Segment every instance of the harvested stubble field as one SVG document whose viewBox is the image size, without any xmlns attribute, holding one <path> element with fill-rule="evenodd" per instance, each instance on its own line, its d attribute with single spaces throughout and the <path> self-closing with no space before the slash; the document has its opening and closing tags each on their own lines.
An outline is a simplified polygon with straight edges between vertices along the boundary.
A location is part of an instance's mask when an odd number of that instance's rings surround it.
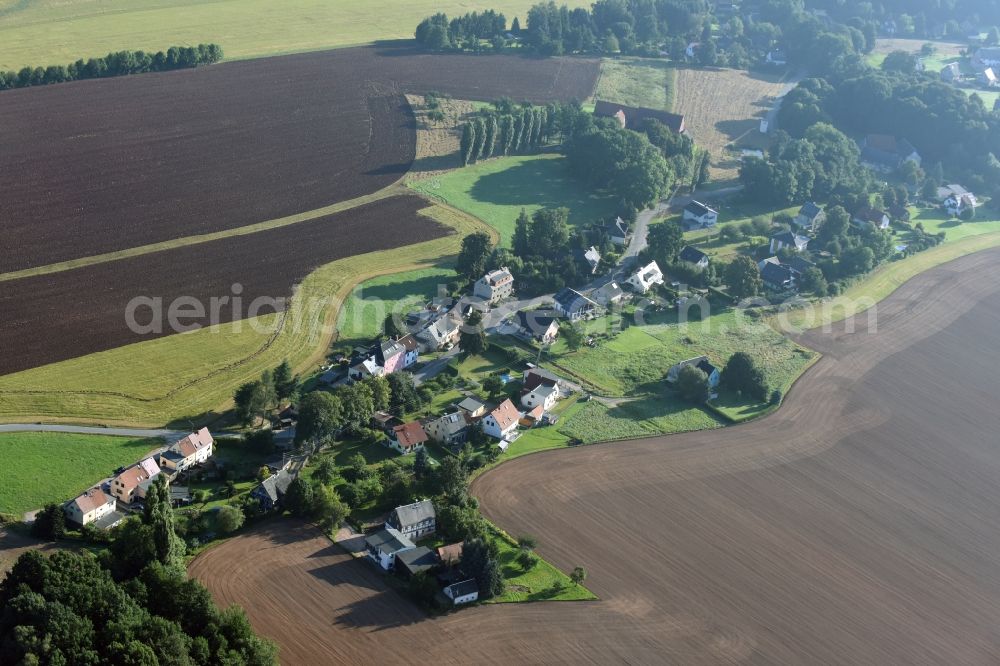
<svg viewBox="0 0 1000 666">
<path fill-rule="evenodd" d="M 684 115 L 687 133 L 693 138 L 698 147 L 709 151 L 712 157 L 712 179 L 735 178 L 739 164 L 737 155 L 726 151 L 727 146 L 743 141 L 754 147 L 760 147 L 759 123 L 774 105 L 787 86 L 778 75 L 729 69 L 706 69 L 678 68 L 673 111 Z"/>
<path fill-rule="evenodd" d="M 1000 612 L 1000 530 L 994 518 L 1000 511 L 1000 465 L 995 434 L 1000 426 L 994 391 L 998 359 L 991 342 L 1000 323 L 1000 250 L 968 256 L 915 277 L 879 306 L 877 332 L 860 316 L 855 332 L 809 333 L 802 341 L 825 355 L 800 381 L 777 413 L 753 423 L 728 429 L 560 450 L 519 458 L 480 476 L 472 488 L 489 518 L 511 533 L 539 535 L 539 554 L 565 571 L 580 564 L 588 570 L 587 586 L 601 598 L 595 602 L 479 607 L 431 620 L 385 587 L 367 564 L 350 560 L 316 532 L 281 522 L 229 541 L 195 559 L 190 572 L 207 584 L 219 602 L 243 604 L 258 630 L 279 640 L 283 664 L 395 661 L 404 650 L 440 663 L 538 663 L 554 656 L 569 663 L 925 663 L 982 664 L 1000 661 L 1000 636 L 994 620 Z"/>
<path fill-rule="evenodd" d="M 414 158 L 414 121 L 402 92 L 423 92 L 436 89 L 462 98 L 491 99 L 507 94 L 539 102 L 590 95 L 597 75 L 597 61 L 580 59 L 477 58 L 459 55 L 415 55 L 404 49 L 368 47 L 223 64 L 195 69 L 4 91 L 5 122 L 0 130 L 0 170 L 12 176 L 5 182 L 6 205 L 0 213 L 0 246 L 19 248 L 0 256 L 0 272 L 9 272 L 186 236 L 239 227 L 310 210 L 379 190 L 403 176 Z"/>
<path fill-rule="evenodd" d="M 201 316 L 183 318 L 184 326 L 200 327 L 273 313 L 276 309 L 269 305 L 253 313 L 248 310 L 257 297 L 277 299 L 291 296 L 292 287 L 317 267 L 337 259 L 399 247 L 444 236 L 452 231 L 417 212 L 428 206 L 424 200 L 412 195 L 384 199 L 341 213 L 241 237 L 228 238 L 57 273 L 4 282 L 0 291 L 0 311 L 4 311 L 4 322 L 0 330 L 0 348 L 7 350 L 0 359 L 1 375 L 175 333 L 168 325 L 169 306 L 180 297 L 192 298 L 202 306 Z M 129 330 L 125 313 L 131 299 L 141 296 L 162 300 L 162 331 L 141 335 Z M 211 320 L 210 298 L 240 296 L 243 305 L 235 312 L 232 301 L 221 303 L 216 320 Z M 152 309 L 145 305 L 137 310 L 136 320 L 144 325 L 152 321 Z M 242 291 L 232 290 L 237 282 Z"/>
</svg>

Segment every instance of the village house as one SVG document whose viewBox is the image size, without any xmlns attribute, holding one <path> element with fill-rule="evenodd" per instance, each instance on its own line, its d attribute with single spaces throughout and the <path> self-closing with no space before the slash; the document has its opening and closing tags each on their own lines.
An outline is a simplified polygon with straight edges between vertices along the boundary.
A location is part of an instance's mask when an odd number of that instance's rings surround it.
<svg viewBox="0 0 1000 666">
<path fill-rule="evenodd" d="M 476 297 L 481 298 L 490 304 L 495 304 L 512 295 L 514 280 L 512 275 L 506 267 L 489 272 L 474 283 L 473 293 Z"/>
<path fill-rule="evenodd" d="M 789 266 L 778 262 L 776 257 L 773 257 L 761 262 L 761 277 L 764 284 L 774 290 L 781 291 L 794 290 L 796 287 L 796 281 L 799 274 Z"/>
<path fill-rule="evenodd" d="M 810 201 L 805 203 L 793 219 L 793 223 L 802 230 L 809 231 L 816 231 L 825 219 L 825 213 L 823 209 L 815 203 Z"/>
<path fill-rule="evenodd" d="M 562 380 L 556 375 L 544 369 L 532 366 L 525 370 L 522 376 L 522 390 L 529 391 L 541 386 L 553 386 L 558 388 L 562 393 Z"/>
<path fill-rule="evenodd" d="M 160 474 L 160 469 L 153 458 L 148 458 L 128 468 L 119 474 L 111 481 L 110 489 L 113 496 L 124 504 L 130 504 L 139 499 L 143 499 L 149 486 L 148 482 Z"/>
<path fill-rule="evenodd" d="M 634 291 L 640 294 L 645 294 L 653 287 L 664 283 L 663 275 L 658 265 L 655 261 L 651 261 L 650 263 L 636 271 L 628 278 L 627 283 Z"/>
<path fill-rule="evenodd" d="M 423 346 L 425 350 L 434 351 L 448 347 L 458 342 L 463 321 L 456 315 L 449 313 L 438 318 L 422 331 L 416 334 L 416 338 Z"/>
<path fill-rule="evenodd" d="M 467 415 L 468 419 L 477 419 L 484 415 L 486 411 L 486 404 L 472 397 L 466 397 L 456 406 Z"/>
<path fill-rule="evenodd" d="M 385 527 L 365 537 L 365 546 L 368 557 L 386 572 L 394 569 L 396 558 L 399 553 L 415 549 L 415 544 L 397 530 L 391 527 Z"/>
<path fill-rule="evenodd" d="M 572 288 L 564 288 L 553 297 L 555 307 L 558 312 L 571 320 L 576 320 L 593 316 L 599 308 L 598 304 Z"/>
<path fill-rule="evenodd" d="M 429 439 L 423 427 L 419 421 L 412 421 L 407 423 L 393 427 L 390 431 L 388 442 L 390 447 L 402 454 L 407 454 L 415 452 L 424 448 L 424 443 Z"/>
<path fill-rule="evenodd" d="M 461 560 L 464 542 L 457 542 L 437 548 L 437 555 L 441 564 L 448 567 L 457 566 Z"/>
<path fill-rule="evenodd" d="M 383 373 L 387 375 L 401 370 L 405 367 L 406 353 L 406 348 L 399 341 L 393 340 L 388 340 L 377 342 L 373 347 L 372 351 L 376 361 L 383 369 Z"/>
<path fill-rule="evenodd" d="M 518 410 L 509 399 L 505 399 L 500 405 L 488 413 L 482 420 L 482 425 L 484 433 L 492 437 L 499 439 L 505 439 L 516 430 L 517 424 L 521 416 Z"/>
<path fill-rule="evenodd" d="M 990 68 L 1000 66 L 1000 47 L 985 47 L 977 50 L 972 59 L 972 64 L 975 68 L 980 69 Z"/>
<path fill-rule="evenodd" d="M 595 100 L 594 115 L 600 117 L 616 118 L 621 127 L 638 131 L 646 120 L 650 119 L 659 121 L 675 133 L 680 134 L 685 132 L 684 116 L 650 108 L 642 107 L 632 107 L 608 101 Z"/>
<path fill-rule="evenodd" d="M 451 600 L 454 605 L 461 605 L 477 601 L 479 592 L 477 583 L 473 578 L 459 582 L 450 584 L 443 588 L 443 593 Z"/>
<path fill-rule="evenodd" d="M 997 87 L 1000 83 L 994 68 L 986 68 L 980 72 L 977 78 L 980 84 L 986 87 L 991 88 Z"/>
<path fill-rule="evenodd" d="M 434 506 L 431 500 L 423 500 L 410 504 L 397 507 L 390 514 L 385 526 L 398 530 L 406 539 L 417 540 L 434 535 L 436 531 L 436 514 Z"/>
<path fill-rule="evenodd" d="M 584 250 L 582 249 L 577 252 L 581 263 L 587 267 L 591 275 L 595 274 L 600 266 L 601 256 L 599 251 L 593 245 L 588 249 Z"/>
<path fill-rule="evenodd" d="M 377 361 L 374 355 L 369 355 L 357 360 L 350 368 L 348 372 L 349 378 L 354 381 L 362 381 L 369 378 L 382 376 L 385 372 L 383 367 Z"/>
<path fill-rule="evenodd" d="M 463 412 L 447 414 L 428 422 L 424 426 L 425 430 L 431 439 L 442 445 L 453 447 L 464 443 L 467 439 L 469 422 Z"/>
<path fill-rule="evenodd" d="M 949 214 L 956 217 L 962 215 L 965 211 L 970 210 L 974 211 L 978 204 L 977 198 L 962 186 L 957 184 L 952 184 L 938 188 L 937 193 L 942 206 Z"/>
<path fill-rule="evenodd" d="M 592 291 L 590 295 L 592 299 L 602 307 L 606 308 L 610 308 L 619 303 L 625 298 L 625 292 L 616 281 L 611 281 Z"/>
<path fill-rule="evenodd" d="M 678 256 L 679 260 L 703 269 L 708 267 L 709 263 L 709 256 L 702 251 L 689 245 L 682 248 Z"/>
<path fill-rule="evenodd" d="M 885 211 L 879 210 L 869 207 L 858 209 L 852 217 L 852 223 L 861 228 L 869 227 L 873 227 L 877 229 L 885 229 L 889 228 L 891 221 L 889 215 Z"/>
<path fill-rule="evenodd" d="M 629 224 L 620 217 L 616 217 L 614 221 L 603 224 L 595 225 L 595 229 L 601 230 L 608 238 L 610 242 L 617 246 L 624 246 L 628 243 L 630 236 Z"/>
<path fill-rule="evenodd" d="M 558 385 L 547 385 L 543 384 L 532 389 L 523 391 L 521 398 L 521 404 L 529 410 L 533 410 L 537 407 L 541 407 L 543 411 L 547 411 L 553 408 L 558 401 L 560 395 Z"/>
<path fill-rule="evenodd" d="M 953 62 L 944 66 L 940 73 L 942 81 L 953 84 L 961 80 L 962 75 L 960 66 L 958 62 Z"/>
<path fill-rule="evenodd" d="M 769 65 L 776 66 L 783 66 L 787 65 L 787 55 L 783 50 L 775 49 L 768 52 L 766 56 L 766 61 Z"/>
<path fill-rule="evenodd" d="M 398 343 L 403 346 L 404 352 L 403 369 L 407 369 L 415 364 L 419 361 L 419 353 L 420 345 L 414 336 L 408 334 L 397 339 Z"/>
<path fill-rule="evenodd" d="M 534 427 L 535 425 L 541 421 L 545 413 L 545 409 L 542 404 L 538 404 L 533 408 L 528 411 L 524 412 L 519 420 L 519 425 L 528 428 Z M 499 445 L 502 451 L 506 450 L 505 442 L 500 442 Z"/>
<path fill-rule="evenodd" d="M 559 313 L 549 309 L 542 310 L 521 311 L 516 314 L 516 324 L 520 333 L 537 341 L 546 344 L 550 344 L 558 338 L 559 326 L 557 317 Z"/>
<path fill-rule="evenodd" d="M 429 573 L 439 565 L 438 558 L 436 552 L 424 546 L 418 546 L 413 549 L 399 552 L 396 556 L 395 569 L 397 574 L 401 575 L 404 579 L 408 579 L 419 573 Z"/>
<path fill-rule="evenodd" d="M 277 508 L 295 477 L 287 469 L 281 469 L 267 478 L 250 493 L 251 497 L 257 500 L 262 510 L 266 512 Z"/>
<path fill-rule="evenodd" d="M 383 411 L 376 411 L 373 415 L 370 421 L 370 426 L 374 429 L 384 433 L 388 435 L 393 428 L 403 423 L 398 417 Z"/>
<path fill-rule="evenodd" d="M 881 134 L 868 134 L 861 144 L 861 159 L 862 163 L 877 171 L 888 173 L 896 170 L 906 161 L 910 161 L 919 167 L 922 161 L 920 155 L 909 141 L 889 135 Z"/>
<path fill-rule="evenodd" d="M 161 471 L 168 471 L 174 474 L 182 472 L 194 466 L 205 463 L 213 454 L 214 441 L 207 428 L 202 428 L 198 431 L 190 434 L 173 445 L 159 456 L 158 463 Z"/>
<path fill-rule="evenodd" d="M 810 238 L 787 231 L 773 235 L 770 239 L 769 249 L 772 254 L 776 253 L 783 248 L 787 248 L 799 251 L 806 251 Z"/>
<path fill-rule="evenodd" d="M 117 503 L 114 497 L 105 493 L 99 487 L 88 490 L 69 502 L 64 507 L 64 514 L 69 521 L 82 527 L 86 525 L 93 524 L 100 529 L 108 529 L 118 524 L 125 517 L 116 511 Z"/>
<path fill-rule="evenodd" d="M 703 371 L 706 375 L 708 379 L 708 384 L 710 389 L 715 389 L 719 384 L 721 377 L 719 370 L 710 362 L 707 356 L 700 356 L 682 361 L 672 366 L 668 371 L 666 381 L 671 384 L 677 383 L 680 371 L 685 367 L 691 366 Z"/>
<path fill-rule="evenodd" d="M 718 221 L 718 212 L 705 204 L 698 201 L 692 201 L 683 208 L 682 223 L 686 230 L 701 228 L 713 227 Z"/>
</svg>

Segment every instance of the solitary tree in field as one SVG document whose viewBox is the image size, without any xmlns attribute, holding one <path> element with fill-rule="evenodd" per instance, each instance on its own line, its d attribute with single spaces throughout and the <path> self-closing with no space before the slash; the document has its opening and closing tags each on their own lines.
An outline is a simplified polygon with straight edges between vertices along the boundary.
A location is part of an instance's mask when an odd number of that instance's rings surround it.
<svg viewBox="0 0 1000 666">
<path fill-rule="evenodd" d="M 579 585 L 583 583 L 587 578 L 587 574 L 586 570 L 582 567 L 579 566 L 574 568 L 570 575 L 570 579 L 575 585 Z"/>
<path fill-rule="evenodd" d="M 763 372 L 752 357 L 745 352 L 736 352 L 729 359 L 721 375 L 721 384 L 729 390 L 742 392 L 759 400 L 767 399 L 768 389 Z"/>
</svg>

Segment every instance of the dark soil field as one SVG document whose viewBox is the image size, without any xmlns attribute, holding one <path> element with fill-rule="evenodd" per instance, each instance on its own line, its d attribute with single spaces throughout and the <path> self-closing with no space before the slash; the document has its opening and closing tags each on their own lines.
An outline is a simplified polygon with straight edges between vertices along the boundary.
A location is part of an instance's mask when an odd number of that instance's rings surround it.
<svg viewBox="0 0 1000 666">
<path fill-rule="evenodd" d="M 415 147 L 414 119 L 402 93 L 435 90 L 480 100 L 506 95 L 538 101 L 587 97 L 595 83 L 598 64 L 593 60 L 414 55 L 400 49 L 367 47 L 227 63 L 190 70 L 70 83 L 5 91 L 0 129 L 0 172 L 5 173 L 4 202 L 0 211 L 0 273 L 264 221 L 314 209 L 375 191 L 399 179 L 412 163 Z"/>
<path fill-rule="evenodd" d="M 211 297 L 233 296 L 232 284 L 240 283 L 243 305 L 235 315 L 229 303 L 220 308 L 216 324 L 244 318 L 252 301 L 258 297 L 280 298 L 291 295 L 292 286 L 317 267 L 340 258 L 412 244 L 446 235 L 451 230 L 417 213 L 428 205 L 417 196 L 401 196 L 382 200 L 340 213 L 285 227 L 67 271 L 0 283 L 0 312 L 4 312 L 0 333 L 0 375 L 174 333 L 166 326 L 161 334 L 137 335 L 127 327 L 125 315 L 128 302 L 137 295 L 162 299 L 165 326 L 169 304 L 181 296 L 192 297 L 205 306 L 204 316 L 181 320 L 184 324 L 203 325 L 209 323 Z M 140 308 L 136 317 L 143 324 L 152 320 L 149 307 Z M 276 310 L 269 305 L 255 314 L 267 314 Z"/>
<path fill-rule="evenodd" d="M 352 561 L 313 529 L 278 521 L 205 552 L 193 562 L 190 572 L 209 586 L 218 601 L 245 606 L 257 630 L 279 641 L 283 664 L 420 661 L 438 663 L 917 664 L 994 664 L 1000 662 L 1000 460 L 996 333 L 1000 328 L 1000 251 L 992 250 L 963 258 L 914 278 L 877 307 L 877 333 L 861 314 L 855 332 L 809 333 L 802 340 L 825 355 L 794 387 L 780 410 L 766 419 L 727 429 L 561 450 L 519 458 L 481 476 L 472 488 L 488 516 L 511 533 L 538 536 L 540 554 L 566 571 L 579 564 L 589 571 L 587 583 L 601 601 L 482 606 L 430 620 L 385 586 L 366 563 Z"/>
</svg>

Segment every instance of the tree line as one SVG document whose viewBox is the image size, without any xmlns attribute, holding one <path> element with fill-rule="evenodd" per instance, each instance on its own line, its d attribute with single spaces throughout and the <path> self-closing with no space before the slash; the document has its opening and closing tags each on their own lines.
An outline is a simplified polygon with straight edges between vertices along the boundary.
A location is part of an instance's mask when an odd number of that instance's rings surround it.
<svg viewBox="0 0 1000 666">
<path fill-rule="evenodd" d="M 436 51 L 458 49 L 474 51 L 481 51 L 483 40 L 488 41 L 499 49 L 505 45 L 506 21 L 504 14 L 490 9 L 481 13 L 473 12 L 450 19 L 443 13 L 438 13 L 421 21 L 415 31 L 415 38 L 418 44 L 428 49 Z M 518 32 L 520 28 L 516 17 L 511 30 Z"/>
<path fill-rule="evenodd" d="M 18 71 L 0 71 L 0 90 L 58 83 L 79 80 L 113 77 L 134 74 L 196 67 L 200 65 L 218 63 L 223 57 L 223 50 L 218 44 L 200 44 L 196 47 L 173 46 L 164 51 L 153 53 L 140 50 L 111 52 L 105 56 L 86 60 L 80 59 L 67 65 L 51 65 L 47 67 L 25 67 Z"/>
<path fill-rule="evenodd" d="M 525 103 L 518 105 L 505 98 L 495 102 L 491 108 L 485 109 L 461 128 L 460 155 L 464 165 L 497 156 L 537 151 L 550 146 L 556 148 L 566 156 L 571 172 L 589 185 L 612 193 L 619 201 L 619 207 L 626 216 L 653 203 L 677 182 L 686 182 L 692 175 L 694 187 L 707 177 L 707 155 L 697 155 L 691 138 L 673 132 L 656 120 L 646 120 L 638 131 L 622 128 L 615 119 L 596 117 L 584 110 L 578 102 L 554 103 L 541 108 Z"/>
</svg>

